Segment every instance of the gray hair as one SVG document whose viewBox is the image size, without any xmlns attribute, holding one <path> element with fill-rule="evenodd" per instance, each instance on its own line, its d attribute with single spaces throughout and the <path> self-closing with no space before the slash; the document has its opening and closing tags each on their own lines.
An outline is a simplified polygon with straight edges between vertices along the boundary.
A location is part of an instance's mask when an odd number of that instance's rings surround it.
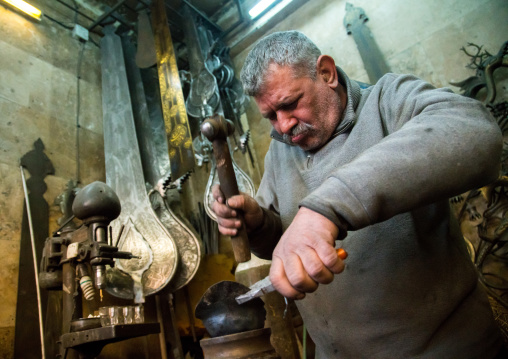
<svg viewBox="0 0 508 359">
<path fill-rule="evenodd" d="M 240 76 L 245 93 L 251 96 L 255 96 L 261 91 L 268 66 L 273 63 L 282 66 L 289 66 L 294 70 L 296 76 L 307 76 L 316 79 L 317 75 L 316 64 L 321 52 L 317 46 L 307 37 L 303 33 L 296 31 L 286 31 L 282 32 L 276 32 L 258 41 L 246 57 Z"/>
</svg>

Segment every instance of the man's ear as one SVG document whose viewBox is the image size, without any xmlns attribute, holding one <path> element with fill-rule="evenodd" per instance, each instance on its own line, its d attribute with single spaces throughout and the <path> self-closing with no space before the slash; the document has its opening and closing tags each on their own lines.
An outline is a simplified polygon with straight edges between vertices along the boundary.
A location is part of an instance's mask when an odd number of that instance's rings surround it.
<svg viewBox="0 0 508 359">
<path fill-rule="evenodd" d="M 321 55 L 318 59 L 316 64 L 317 68 L 317 74 L 318 78 L 321 78 L 333 89 L 337 88 L 338 84 L 339 84 L 338 79 L 337 69 L 336 68 L 335 63 L 332 57 L 328 55 Z"/>
</svg>

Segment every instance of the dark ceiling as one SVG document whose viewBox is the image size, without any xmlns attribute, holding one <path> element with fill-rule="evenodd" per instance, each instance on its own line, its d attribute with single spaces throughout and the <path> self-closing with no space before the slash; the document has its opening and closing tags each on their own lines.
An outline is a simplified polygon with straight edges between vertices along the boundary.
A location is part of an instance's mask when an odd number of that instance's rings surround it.
<svg viewBox="0 0 508 359">
<path fill-rule="evenodd" d="M 248 10 L 260 0 L 164 0 L 165 8 L 172 39 L 178 43 L 185 43 L 183 29 L 186 22 L 183 14 L 189 9 L 198 22 L 213 33 L 213 37 L 220 40 L 230 48 L 232 57 L 242 51 L 272 26 L 285 18 L 308 0 L 293 0 L 289 5 L 268 20 L 258 21 L 249 17 Z M 136 39 L 138 16 L 142 10 L 150 10 L 153 0 L 54 0 L 52 11 L 45 15 L 49 18 L 50 14 L 59 19 L 66 18 L 77 24 L 89 30 L 93 42 L 98 43 L 103 34 L 103 27 L 113 24 L 117 29 L 117 33 L 131 33 Z M 271 6 L 257 17 L 261 18 L 274 6 L 283 0 L 276 0 Z M 61 21 L 52 20 L 72 30 L 72 26 L 63 24 Z"/>
<path fill-rule="evenodd" d="M 173 35 L 179 38 L 179 34 L 181 27 L 182 7 L 186 5 L 188 6 L 213 28 L 220 32 L 226 32 L 233 29 L 228 24 L 235 25 L 240 19 L 242 15 L 239 9 L 245 5 L 246 1 L 238 0 L 165 0 L 167 16 Z M 99 27 L 116 21 L 128 28 L 134 29 L 137 21 L 137 14 L 140 10 L 150 7 L 151 0 L 103 0 L 104 8 L 104 14 L 110 13 L 110 15 L 100 19 Z"/>
</svg>

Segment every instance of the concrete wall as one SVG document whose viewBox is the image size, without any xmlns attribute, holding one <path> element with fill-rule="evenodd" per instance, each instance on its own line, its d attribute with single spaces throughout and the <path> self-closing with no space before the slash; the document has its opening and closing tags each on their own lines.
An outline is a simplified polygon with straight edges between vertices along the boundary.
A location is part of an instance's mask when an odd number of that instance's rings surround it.
<svg viewBox="0 0 508 359">
<path fill-rule="evenodd" d="M 46 177 L 47 190 L 44 196 L 50 207 L 51 214 L 50 231 L 57 229 L 56 219 L 61 216 L 58 206 L 54 205 L 55 197 L 62 192 L 70 179 L 77 180 L 76 152 L 77 72 L 81 43 L 72 37 L 71 31 L 46 19 L 39 23 L 28 19 L 13 11 L 2 2 L 0 6 L 0 190 L 0 252 L 2 256 L 0 264 L 0 358 L 12 358 L 18 281 L 18 269 L 22 214 L 24 197 L 18 159 L 33 148 L 34 143 L 39 137 L 45 145 L 45 153 L 51 160 L 55 169 L 55 175 Z M 80 179 L 83 184 L 105 179 L 103 150 L 100 57 L 99 49 L 91 43 L 87 43 L 83 51 L 80 87 Z M 73 26 L 73 18 L 64 16 L 54 0 L 32 1 L 32 3 L 69 26 Z"/>
<path fill-rule="evenodd" d="M 292 30 L 302 31 L 318 45 L 324 54 L 331 55 L 352 79 L 368 83 L 368 78 L 354 40 L 346 33 L 343 22 L 347 2 L 364 9 L 369 19 L 367 23 L 392 72 L 401 73 L 411 73 L 439 87 L 449 86 L 450 81 L 463 80 L 470 76 L 474 75 L 474 71 L 465 67 L 471 59 L 459 50 L 469 42 L 484 46 L 491 54 L 497 53 L 501 45 L 508 40 L 508 2 L 504 0 L 377 0 L 315 0 L 309 1 L 285 20 L 273 27 L 267 34 L 275 31 Z M 257 154 L 261 162 L 270 142 L 268 135 L 270 128 L 268 121 L 261 118 L 253 101 L 248 114 Z M 251 46 L 235 57 L 234 61 L 238 71 Z M 508 95 L 505 85 L 504 90 L 505 99 Z M 460 92 L 455 86 L 454 91 Z"/>
</svg>

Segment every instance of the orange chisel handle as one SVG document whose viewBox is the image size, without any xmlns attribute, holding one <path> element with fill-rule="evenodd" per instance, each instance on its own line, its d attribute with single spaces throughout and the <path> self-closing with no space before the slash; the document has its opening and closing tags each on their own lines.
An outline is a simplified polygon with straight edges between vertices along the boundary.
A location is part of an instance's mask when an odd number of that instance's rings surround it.
<svg viewBox="0 0 508 359">
<path fill-rule="evenodd" d="M 348 253 L 342 248 L 338 248 L 340 249 L 337 249 L 337 254 L 340 259 L 344 260 L 348 257 Z"/>
</svg>

